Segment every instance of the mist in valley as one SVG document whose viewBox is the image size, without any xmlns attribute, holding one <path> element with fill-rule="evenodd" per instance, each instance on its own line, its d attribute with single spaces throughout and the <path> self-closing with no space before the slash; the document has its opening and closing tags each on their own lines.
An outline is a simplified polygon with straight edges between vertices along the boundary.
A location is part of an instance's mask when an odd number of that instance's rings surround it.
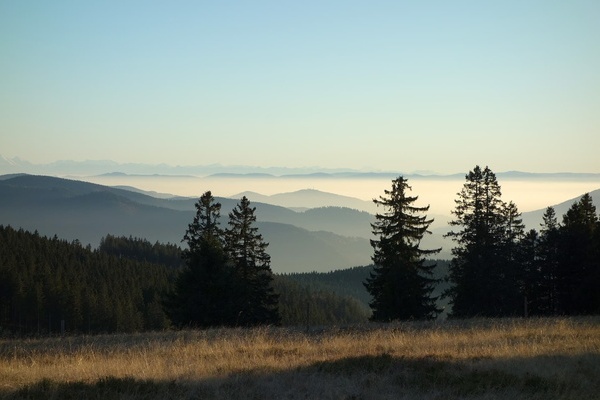
<svg viewBox="0 0 600 400">
<path fill-rule="evenodd" d="M 220 197 L 233 197 L 244 192 L 255 192 L 262 195 L 270 196 L 308 189 L 356 198 L 363 201 L 362 208 L 353 207 L 374 214 L 378 210 L 371 200 L 380 196 L 389 188 L 393 174 L 374 175 L 367 177 L 340 177 L 325 174 L 321 175 L 279 176 L 265 175 L 261 176 L 251 175 L 211 176 L 206 177 L 147 175 L 142 176 L 128 175 L 107 175 L 77 178 L 94 183 L 111 186 L 130 186 L 146 191 L 189 197 L 198 197 L 207 190 Z M 542 179 L 503 179 L 502 174 L 498 174 L 504 201 L 513 201 L 518 207 L 520 212 L 534 211 L 559 204 L 565 201 L 600 188 L 600 178 L 560 180 Z M 446 224 L 454 207 L 454 201 L 465 182 L 464 175 L 447 176 L 408 176 L 413 195 L 419 196 L 418 205 L 430 205 L 429 215 L 439 220 L 432 225 L 432 229 Z M 313 208 L 317 204 L 305 203 L 282 202 L 278 203 L 268 203 L 293 208 Z M 319 206 L 340 206 L 340 204 L 322 202 Z M 253 202 L 252 194 L 247 197 Z"/>
</svg>

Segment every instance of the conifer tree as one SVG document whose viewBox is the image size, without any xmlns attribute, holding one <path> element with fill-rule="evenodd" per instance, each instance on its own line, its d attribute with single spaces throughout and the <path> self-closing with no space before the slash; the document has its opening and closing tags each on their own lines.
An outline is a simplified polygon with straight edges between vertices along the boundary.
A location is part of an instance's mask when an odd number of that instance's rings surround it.
<svg viewBox="0 0 600 400">
<path fill-rule="evenodd" d="M 436 298 L 430 297 L 436 280 L 431 277 L 436 264 L 426 264 L 425 256 L 438 253 L 441 249 L 431 250 L 420 249 L 420 242 L 433 220 L 425 217 L 429 207 L 417 207 L 412 204 L 419 198 L 408 194 L 411 189 L 406 180 L 401 176 L 392 181 L 392 189 L 383 191 L 386 195 L 372 201 L 383 208 L 385 212 L 376 214 L 376 222 L 372 224 L 373 233 L 378 239 L 370 241 L 375 253 L 372 257 L 374 264 L 374 270 L 366 280 L 365 286 L 372 297 L 371 307 L 373 312 L 371 321 L 383 321 L 434 318 L 440 311 L 435 304 Z"/>
<path fill-rule="evenodd" d="M 191 326 L 204 327 L 234 324 L 236 318 L 234 301 L 233 270 L 228 264 L 228 260 L 224 249 L 223 232 L 219 225 L 221 203 L 217 203 L 209 190 L 203 194 L 195 205 L 197 214 L 189 225 L 183 240 L 189 246 L 181 252 L 186 266 L 177 279 L 175 291 L 168 305 L 173 322 L 179 326 Z"/>
<path fill-rule="evenodd" d="M 449 280 L 452 286 L 446 293 L 453 307 L 452 315 L 459 317 L 486 316 L 502 316 L 520 313 L 520 308 L 516 306 L 517 281 L 515 275 L 515 265 L 512 261 L 516 234 L 522 234 L 522 226 L 519 221 L 518 214 L 514 206 L 507 206 L 501 199 L 501 190 L 494 173 L 487 167 L 483 170 L 478 165 L 466 175 L 466 181 L 456 201 L 456 208 L 452 212 L 456 218 L 449 224 L 460 229 L 446 234 L 456 242 L 456 247 L 452 249 L 453 258 L 450 265 Z"/>
<path fill-rule="evenodd" d="M 278 309 L 278 295 L 274 293 L 272 285 L 273 276 L 270 266 L 270 256 L 266 251 L 268 244 L 264 242 L 262 235 L 258 233 L 258 228 L 254 226 L 256 219 L 254 213 L 256 208 L 250 206 L 249 200 L 244 196 L 238 204 L 229 214 L 229 227 L 225 231 L 225 246 L 226 252 L 233 265 L 235 271 L 236 285 L 237 325 L 279 324 L 280 320 Z"/>
</svg>

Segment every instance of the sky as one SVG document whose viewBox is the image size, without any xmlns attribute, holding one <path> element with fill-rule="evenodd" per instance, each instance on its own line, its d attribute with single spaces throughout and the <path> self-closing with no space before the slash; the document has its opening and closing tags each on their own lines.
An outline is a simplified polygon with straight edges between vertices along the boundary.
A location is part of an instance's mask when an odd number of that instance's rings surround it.
<svg viewBox="0 0 600 400">
<path fill-rule="evenodd" d="M 433 171 L 439 173 L 467 172 L 477 165 L 489 165 L 494 171 L 563 172 L 600 172 L 600 2 L 596 0 L 551 1 L 545 0 L 462 1 L 199 1 L 0 1 L 0 155 L 41 163 L 63 160 L 108 160 L 149 164 L 192 165 L 220 164 L 272 167 L 348 168 L 372 171 Z"/>
</svg>

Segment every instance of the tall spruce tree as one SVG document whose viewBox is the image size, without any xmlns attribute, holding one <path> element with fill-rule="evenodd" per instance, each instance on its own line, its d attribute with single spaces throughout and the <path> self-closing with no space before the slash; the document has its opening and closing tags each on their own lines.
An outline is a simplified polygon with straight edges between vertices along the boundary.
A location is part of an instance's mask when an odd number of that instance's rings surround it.
<svg viewBox="0 0 600 400">
<path fill-rule="evenodd" d="M 256 208 L 250 206 L 249 200 L 244 196 L 238 204 L 229 214 L 229 227 L 225 231 L 225 249 L 233 265 L 235 272 L 237 324 L 241 325 L 278 324 L 280 320 L 278 309 L 278 295 L 274 293 L 272 284 L 273 276 L 270 266 L 270 256 L 266 251 L 268 244 L 264 242 L 262 235 L 258 233 L 258 228 L 254 226 L 256 219 L 255 213 Z"/>
<path fill-rule="evenodd" d="M 227 325 L 234 325 L 236 318 L 234 299 L 235 295 L 233 282 L 234 274 L 224 250 L 223 231 L 219 225 L 221 203 L 217 203 L 209 190 L 203 194 L 195 205 L 197 214 L 189 225 L 183 240 L 189 246 L 181 252 L 186 266 L 178 277 L 174 293 L 168 305 L 172 321 L 179 326 L 205 327 Z"/>
<path fill-rule="evenodd" d="M 456 245 L 452 250 L 453 257 L 449 272 L 449 280 L 452 286 L 446 293 L 453 307 L 452 316 L 461 317 L 484 316 L 502 316 L 520 313 L 521 309 L 516 307 L 517 280 L 515 276 L 515 265 L 511 260 L 514 250 L 515 230 L 521 230 L 516 207 L 506 205 L 501 199 L 501 190 L 494 173 L 487 166 L 484 170 L 477 166 L 466 175 L 466 181 L 456 201 L 456 208 L 452 212 L 456 218 L 449 224 L 460 229 L 446 234 L 455 241 Z"/>
<path fill-rule="evenodd" d="M 442 249 L 430 250 L 420 249 L 420 242 L 433 220 L 425 217 L 429 207 L 417 207 L 413 205 L 419 196 L 409 196 L 410 187 L 405 178 L 401 176 L 392 181 L 392 189 L 383 191 L 386 195 L 372 201 L 383 208 L 385 212 L 376 214 L 376 221 L 372 225 L 373 233 L 378 239 L 370 241 L 375 253 L 372 257 L 374 264 L 374 270 L 366 280 L 365 286 L 372 297 L 371 307 L 373 312 L 371 320 L 385 322 L 395 320 L 422 319 L 432 319 L 440 312 L 435 303 L 436 298 L 431 296 L 436 280 L 431 277 L 436 264 L 427 263 L 424 257 L 438 253 Z"/>
</svg>

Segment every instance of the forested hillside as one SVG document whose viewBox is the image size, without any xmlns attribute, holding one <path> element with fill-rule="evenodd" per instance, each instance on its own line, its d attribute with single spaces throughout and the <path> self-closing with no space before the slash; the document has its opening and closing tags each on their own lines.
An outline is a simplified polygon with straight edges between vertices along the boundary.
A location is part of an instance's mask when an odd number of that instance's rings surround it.
<svg viewBox="0 0 600 400">
<path fill-rule="evenodd" d="M 369 310 L 369 305 L 371 298 L 364 285 L 365 281 L 373 271 L 373 265 L 359 266 L 327 272 L 294 273 L 283 275 L 288 279 L 315 289 L 327 292 L 331 292 L 341 296 L 356 299 L 365 309 Z M 447 275 L 449 265 L 449 261 L 445 260 L 432 260 L 428 263 L 437 265 L 434 269 L 434 279 L 440 280 L 432 295 L 437 298 L 438 307 L 443 309 L 447 307 L 447 300 L 440 297 L 449 285 L 443 280 Z"/>
<path fill-rule="evenodd" d="M 0 327 L 1 331 L 29 333 L 57 333 L 65 330 L 71 332 L 122 332 L 161 329 L 168 327 L 169 323 L 162 307 L 162 296 L 171 289 L 174 272 L 163 266 L 112 255 L 84 247 L 78 241 L 68 242 L 55 237 L 51 239 L 33 233 L 0 226 Z"/>
<path fill-rule="evenodd" d="M 124 332 L 164 329 L 172 325 L 164 309 L 164 297 L 172 291 L 175 278 L 181 269 L 180 248 L 171 244 L 151 243 L 145 239 L 111 236 L 103 238 L 101 247 L 95 250 L 76 241 L 71 242 L 54 237 L 50 238 L 26 231 L 0 225 L 0 335 L 29 334 Z M 312 325 L 326 325 L 365 322 L 368 317 L 368 310 L 356 300 L 291 280 L 282 276 L 276 276 L 273 287 L 280 294 L 279 307 L 283 325 L 303 325 L 307 324 L 307 307 L 309 311 L 308 322 Z"/>
<path fill-rule="evenodd" d="M 364 286 L 365 281 L 373 269 L 373 265 L 367 266 L 358 266 L 347 269 L 342 269 L 324 273 L 316 272 L 287 274 L 284 276 L 291 280 L 319 290 L 332 292 L 342 296 L 352 297 L 359 301 L 364 307 L 368 309 L 371 298 Z"/>
<path fill-rule="evenodd" d="M 370 312 L 369 308 L 354 297 L 341 294 L 331 290 L 325 285 L 314 285 L 296 281 L 288 276 L 276 275 L 274 281 L 275 291 L 280 294 L 280 309 L 283 325 L 299 326 L 312 325 L 322 326 L 327 325 L 343 325 L 367 322 Z"/>
</svg>

